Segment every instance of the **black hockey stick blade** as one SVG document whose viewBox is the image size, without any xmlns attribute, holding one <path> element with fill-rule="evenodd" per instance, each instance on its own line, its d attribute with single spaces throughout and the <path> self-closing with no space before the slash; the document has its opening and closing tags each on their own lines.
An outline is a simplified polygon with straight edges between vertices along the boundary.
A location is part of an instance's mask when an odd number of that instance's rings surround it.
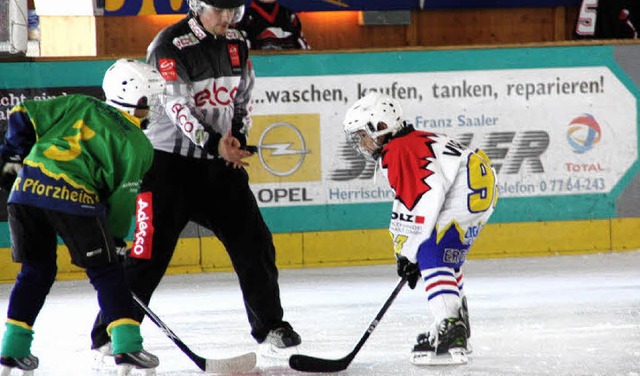
<svg viewBox="0 0 640 376">
<path fill-rule="evenodd" d="M 407 282 L 406 278 L 402 277 L 399 281 L 397 285 L 380 310 L 352 351 L 345 357 L 338 359 L 325 359 L 299 354 L 292 355 L 289 359 L 289 363 L 290 367 L 296 370 L 306 372 L 335 372 L 345 370 L 349 365 L 363 346 L 401 290 Z"/>
<path fill-rule="evenodd" d="M 210 373 L 235 373 L 251 371 L 255 367 L 257 360 L 256 354 L 252 352 L 229 358 L 217 359 L 206 359 L 194 353 L 167 325 L 139 298 L 134 294 L 132 294 L 134 300 L 156 326 L 158 326 L 166 336 L 174 342 L 178 347 L 184 353 L 203 371 Z"/>
</svg>

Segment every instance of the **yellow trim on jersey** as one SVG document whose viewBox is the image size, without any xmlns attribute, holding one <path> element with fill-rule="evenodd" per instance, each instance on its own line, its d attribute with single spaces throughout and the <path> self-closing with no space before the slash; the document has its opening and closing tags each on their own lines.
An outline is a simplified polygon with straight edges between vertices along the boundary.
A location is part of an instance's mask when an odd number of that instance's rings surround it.
<svg viewBox="0 0 640 376">
<path fill-rule="evenodd" d="M 32 330 L 32 326 L 30 326 L 26 323 L 24 322 L 11 319 L 8 318 L 6 322 L 9 324 L 10 324 L 21 327 L 28 330 Z"/>
<path fill-rule="evenodd" d="M 9 115 L 15 112 L 27 112 L 27 110 L 24 106 L 20 105 L 16 105 L 10 110 Z"/>
<path fill-rule="evenodd" d="M 454 227 L 456 228 L 460 238 L 460 242 L 463 243 L 464 239 L 465 231 L 463 231 L 461 227 L 457 221 L 453 220 L 442 229 L 444 230 L 439 230 L 437 226 L 436 227 L 436 243 L 440 243 L 440 242 L 450 227 Z"/>
<path fill-rule="evenodd" d="M 26 165 L 40 169 L 42 173 L 54 179 L 62 179 L 70 185 L 78 189 L 83 189 L 88 193 L 97 195 L 97 193 L 83 185 L 77 183 L 70 178 L 67 174 L 63 173 L 58 174 L 54 173 L 49 170 L 40 162 L 35 162 L 27 159 L 22 162 Z"/>
<path fill-rule="evenodd" d="M 139 128 L 141 128 L 141 120 L 125 111 L 118 109 L 117 110 L 121 113 L 131 122 L 136 126 Z"/>
<path fill-rule="evenodd" d="M 125 325 L 131 325 L 140 326 L 140 323 L 132 319 L 128 318 L 124 318 L 120 319 L 117 319 L 110 323 L 107 327 L 107 332 L 110 336 L 113 328 L 118 326 Z"/>
</svg>

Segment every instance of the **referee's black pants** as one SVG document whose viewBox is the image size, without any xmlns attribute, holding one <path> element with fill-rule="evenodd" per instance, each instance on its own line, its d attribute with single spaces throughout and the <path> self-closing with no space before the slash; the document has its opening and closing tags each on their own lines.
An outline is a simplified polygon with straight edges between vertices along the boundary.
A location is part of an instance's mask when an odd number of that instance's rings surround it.
<svg viewBox="0 0 640 376">
<path fill-rule="evenodd" d="M 206 160 L 192 159 L 156 150 L 152 167 L 142 180 L 141 193 L 152 192 L 152 219 L 153 229 L 152 254 L 149 260 L 127 257 L 125 261 L 127 278 L 133 292 L 147 304 L 165 272 L 173 255 L 179 236 L 190 220 L 214 232 L 225 247 L 238 277 L 252 336 L 259 342 L 263 341 L 270 330 L 283 324 L 283 310 L 281 305 L 274 246 L 271 233 L 264 221 L 248 182 L 248 175 L 244 169 L 235 169 L 226 166 L 223 160 Z M 100 312 L 92 330 L 92 348 L 100 347 L 110 341 Z M 142 310 L 138 310 L 136 320 L 142 321 L 144 314 Z"/>
</svg>

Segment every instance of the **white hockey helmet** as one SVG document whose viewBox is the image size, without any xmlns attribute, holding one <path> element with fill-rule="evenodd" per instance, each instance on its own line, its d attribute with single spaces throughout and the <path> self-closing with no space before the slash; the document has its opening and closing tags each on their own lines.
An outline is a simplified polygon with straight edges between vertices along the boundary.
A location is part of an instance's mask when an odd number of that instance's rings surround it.
<svg viewBox="0 0 640 376">
<path fill-rule="evenodd" d="M 102 87 L 105 94 L 107 104 L 133 115 L 136 109 L 149 109 L 149 114 L 147 117 L 151 122 L 151 118 L 162 114 L 166 82 L 159 72 L 154 67 L 137 60 L 123 58 L 116 61 L 105 73 Z"/>
<path fill-rule="evenodd" d="M 233 15 L 230 23 L 235 23 L 239 22 L 242 18 L 244 14 L 245 8 L 245 4 L 244 0 L 188 0 L 189 8 L 196 14 L 200 14 L 208 7 L 214 8 L 220 10 L 224 9 L 228 9 L 233 11 Z"/>
<path fill-rule="evenodd" d="M 373 161 L 377 160 L 382 148 L 389 138 L 384 136 L 393 136 L 404 127 L 403 116 L 403 111 L 398 101 L 387 95 L 375 92 L 370 92 L 354 103 L 347 112 L 343 121 L 343 125 L 347 140 L 356 150 L 366 158 Z"/>
</svg>

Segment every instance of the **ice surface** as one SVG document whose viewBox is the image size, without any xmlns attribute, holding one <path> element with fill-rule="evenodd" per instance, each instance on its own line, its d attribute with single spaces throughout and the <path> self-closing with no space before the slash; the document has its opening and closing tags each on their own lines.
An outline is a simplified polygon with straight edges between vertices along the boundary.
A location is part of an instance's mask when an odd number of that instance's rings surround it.
<svg viewBox="0 0 640 376">
<path fill-rule="evenodd" d="M 513 375 L 640 375 L 640 252 L 516 259 L 470 260 L 465 265 L 465 282 L 471 316 L 473 353 L 469 364 L 463 366 L 415 367 L 408 362 L 409 352 L 418 333 L 425 330 L 430 321 L 422 288 L 403 290 L 349 368 L 339 373 L 346 376 L 383 375 L 482 375 L 490 376 Z M 285 317 L 304 338 L 298 353 L 331 359 L 341 358 L 351 351 L 396 285 L 395 265 L 281 270 L 280 285 Z M 206 358 L 228 357 L 259 349 L 250 335 L 236 277 L 233 273 L 165 276 L 149 307 L 195 352 Z M 87 280 L 56 282 L 36 323 L 33 353 L 40 357 L 40 366 L 35 375 L 116 375 L 115 368 L 97 371 L 92 369 L 92 353 L 89 349 L 89 333 L 97 308 L 95 292 Z M 145 319 L 142 327 L 146 349 L 161 357 L 157 375 L 200 375 L 204 374 L 150 321 Z M 244 375 L 292 376 L 305 374 L 288 368 L 286 360 L 259 359 L 257 369 Z M 0 310 L 6 311 L 11 284 L 0 285 Z"/>
</svg>

